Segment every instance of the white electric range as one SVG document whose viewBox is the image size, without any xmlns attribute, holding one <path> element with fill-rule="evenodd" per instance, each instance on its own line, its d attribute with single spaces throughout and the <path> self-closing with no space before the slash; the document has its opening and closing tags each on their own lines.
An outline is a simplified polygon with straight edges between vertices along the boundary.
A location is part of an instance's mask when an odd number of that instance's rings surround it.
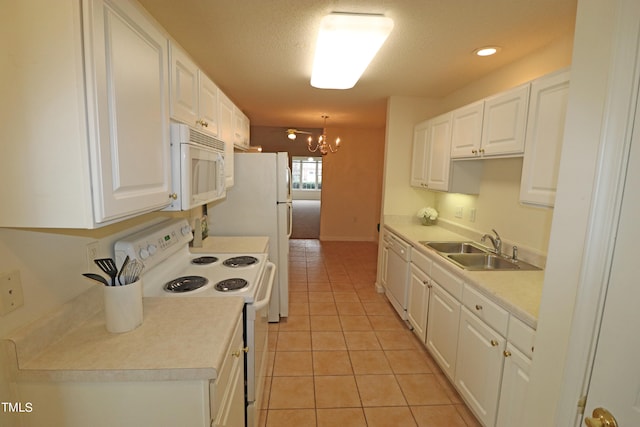
<svg viewBox="0 0 640 427">
<path fill-rule="evenodd" d="M 171 219 L 157 224 L 119 240 L 115 245 L 116 264 L 120 267 L 127 257 L 141 261 L 145 266 L 142 274 L 143 292 L 144 297 L 207 297 L 222 298 L 230 296 L 241 296 L 245 299 L 244 320 L 246 383 L 245 399 L 247 426 L 252 427 L 258 424 L 259 412 L 266 374 L 268 335 L 268 310 L 275 274 L 275 265 L 269 261 L 266 253 L 233 253 L 207 253 L 191 254 L 188 246 L 193 237 L 191 228 L 185 219 Z"/>
</svg>

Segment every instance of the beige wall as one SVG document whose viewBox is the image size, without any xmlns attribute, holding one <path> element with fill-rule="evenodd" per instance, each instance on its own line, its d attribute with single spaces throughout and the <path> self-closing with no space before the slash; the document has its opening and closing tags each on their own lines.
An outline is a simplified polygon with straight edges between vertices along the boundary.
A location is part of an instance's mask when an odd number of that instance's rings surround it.
<svg viewBox="0 0 640 427">
<path fill-rule="evenodd" d="M 518 85 L 570 65 L 572 49 L 572 34 L 563 38 L 526 58 L 503 68 L 455 92 L 441 100 L 410 99 L 391 97 L 388 102 L 388 118 L 385 185 L 383 206 L 385 215 L 413 215 L 420 207 L 430 205 L 439 210 L 440 217 L 481 233 L 489 232 L 493 227 L 499 231 L 502 238 L 546 254 L 549 238 L 553 210 L 522 205 L 518 202 L 522 159 L 503 159 L 485 160 L 479 196 L 474 196 L 427 191 L 409 187 L 409 173 L 413 126 L 424 120 Z M 455 218 L 456 207 L 463 207 L 463 219 Z M 476 221 L 471 223 L 469 216 L 471 209 L 476 209 Z"/>
<path fill-rule="evenodd" d="M 323 159 L 323 186 L 322 190 L 320 236 L 320 240 L 377 241 L 378 235 L 377 227 L 380 214 L 384 146 L 384 129 L 336 129 L 328 128 L 327 137 L 332 140 L 339 136 L 343 140 L 339 153 L 329 154 Z"/>
<path fill-rule="evenodd" d="M 430 192 L 410 186 L 410 167 L 414 125 L 423 120 L 436 114 L 441 101 L 420 98 L 392 96 L 388 101 L 385 153 L 384 163 L 383 210 L 383 215 L 411 215 L 424 206 L 432 206 L 435 202 L 435 195 Z"/>
</svg>

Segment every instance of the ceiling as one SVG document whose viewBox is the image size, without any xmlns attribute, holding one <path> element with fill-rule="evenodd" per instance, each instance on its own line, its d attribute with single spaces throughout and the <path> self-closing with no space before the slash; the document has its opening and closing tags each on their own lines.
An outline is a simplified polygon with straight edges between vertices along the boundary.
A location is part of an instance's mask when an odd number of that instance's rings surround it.
<svg viewBox="0 0 640 427">
<path fill-rule="evenodd" d="M 384 127 L 387 98 L 392 95 L 440 98 L 505 65 L 521 58 L 574 31 L 577 0 L 267 0 L 138 0 L 190 54 L 199 65 L 250 119 L 252 125 L 310 128 L 322 127 L 322 114 L 329 115 L 328 127 Z M 331 12 L 379 13 L 392 18 L 395 24 L 393 31 L 356 86 L 348 90 L 322 90 L 309 85 L 316 36 L 321 18 Z M 503 50 L 493 57 L 481 58 L 471 54 L 475 49 L 487 45 L 499 45 Z"/>
</svg>

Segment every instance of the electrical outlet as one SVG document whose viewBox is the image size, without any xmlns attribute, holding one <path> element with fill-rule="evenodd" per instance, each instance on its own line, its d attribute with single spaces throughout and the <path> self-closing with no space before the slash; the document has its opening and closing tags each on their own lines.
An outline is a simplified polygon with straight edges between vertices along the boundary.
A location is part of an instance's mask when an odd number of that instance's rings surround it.
<svg viewBox="0 0 640 427">
<path fill-rule="evenodd" d="M 458 218 L 463 218 L 463 207 L 461 206 L 457 206 L 455 212 L 455 217 Z"/>
<path fill-rule="evenodd" d="M 88 243 L 86 247 L 86 262 L 87 272 L 93 272 L 97 271 L 96 264 L 95 266 L 94 260 L 98 258 L 99 250 L 99 241 L 93 241 Z"/>
<path fill-rule="evenodd" d="M 24 299 L 22 290 L 19 270 L 16 270 L 0 276 L 0 315 L 5 315 L 24 305 Z"/>
<path fill-rule="evenodd" d="M 469 221 L 471 222 L 475 222 L 476 218 L 476 208 L 471 208 L 469 212 Z"/>
</svg>

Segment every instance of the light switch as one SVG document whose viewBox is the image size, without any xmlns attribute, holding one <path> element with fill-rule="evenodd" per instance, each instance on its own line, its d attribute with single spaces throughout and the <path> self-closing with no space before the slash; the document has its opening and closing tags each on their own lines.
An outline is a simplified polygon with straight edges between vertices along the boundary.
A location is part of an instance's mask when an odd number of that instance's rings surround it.
<svg viewBox="0 0 640 427">
<path fill-rule="evenodd" d="M 455 212 L 455 217 L 458 218 L 463 218 L 463 207 L 461 206 L 457 206 Z"/>
</svg>

